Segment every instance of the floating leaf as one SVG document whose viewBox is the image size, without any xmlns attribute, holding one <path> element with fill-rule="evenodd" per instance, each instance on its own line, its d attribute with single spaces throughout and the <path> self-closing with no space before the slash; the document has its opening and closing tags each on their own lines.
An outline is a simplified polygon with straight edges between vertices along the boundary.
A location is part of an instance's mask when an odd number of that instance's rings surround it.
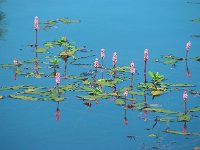
<svg viewBox="0 0 200 150">
<path fill-rule="evenodd" d="M 61 23 L 67 24 L 76 22 L 80 22 L 80 20 L 72 20 L 68 18 L 64 17 L 63 18 L 59 18 L 58 21 L 63 22 Z"/>
<path fill-rule="evenodd" d="M 28 100 L 35 100 L 33 101 L 37 100 L 41 100 L 40 99 L 36 97 L 27 96 L 21 95 L 13 94 L 8 96 L 15 99 Z"/>
<path fill-rule="evenodd" d="M 156 135 L 152 133 L 152 134 L 147 135 L 151 137 L 156 137 Z"/>
<path fill-rule="evenodd" d="M 40 48 L 35 50 L 34 51 L 34 52 L 41 53 L 46 53 L 47 50 L 44 48 Z"/>
<path fill-rule="evenodd" d="M 34 63 L 40 60 L 41 59 L 36 58 L 34 59 L 23 61 L 26 63 Z"/>
<path fill-rule="evenodd" d="M 194 18 L 196 19 L 192 19 L 192 22 L 200 22 L 200 18 Z"/>
<path fill-rule="evenodd" d="M 1 86 L 0 91 L 7 90 L 15 90 L 27 88 L 31 87 L 32 86 L 19 85 L 15 86 L 2 87 Z"/>
<path fill-rule="evenodd" d="M 115 102 L 116 105 L 124 105 L 126 103 L 124 101 L 120 99 L 116 99 Z"/>
<path fill-rule="evenodd" d="M 189 135 L 200 136 L 200 133 L 193 133 L 185 132 L 181 132 L 173 130 L 164 130 L 164 132 L 175 134 L 182 135 Z"/>
<path fill-rule="evenodd" d="M 200 111 L 200 106 L 197 106 L 188 110 L 190 112 L 195 112 Z"/>
<path fill-rule="evenodd" d="M 178 120 L 179 122 L 186 121 L 190 121 L 191 117 L 187 115 L 183 114 L 182 114 L 180 115 L 179 116 Z"/>
<path fill-rule="evenodd" d="M 177 114 L 177 112 L 169 110 L 162 109 L 158 108 L 144 108 L 144 110 L 156 112 L 170 114 Z"/>
<path fill-rule="evenodd" d="M 152 91 L 151 94 L 153 96 L 158 96 L 164 93 L 162 92 L 164 91 L 159 91 L 155 90 L 157 91 Z"/>
<path fill-rule="evenodd" d="M 0 68 L 9 68 L 15 66 L 12 64 L 0 64 Z"/>
<path fill-rule="evenodd" d="M 1 96 L 0 94 L 0 99 L 3 99 L 4 97 L 5 96 Z"/>
<path fill-rule="evenodd" d="M 167 65 L 170 64 L 174 64 L 178 62 L 176 59 L 172 59 L 170 60 L 165 61 L 162 63 Z"/>
<path fill-rule="evenodd" d="M 50 48 L 53 49 L 54 47 L 54 46 L 53 42 L 45 42 L 44 45 L 46 48 Z"/>
<path fill-rule="evenodd" d="M 180 83 L 174 84 L 166 83 L 165 85 L 177 87 L 194 87 L 195 85 L 190 84 Z"/>
<path fill-rule="evenodd" d="M 191 59 L 194 59 L 192 60 L 200 61 L 200 56 L 197 57 Z"/>
</svg>

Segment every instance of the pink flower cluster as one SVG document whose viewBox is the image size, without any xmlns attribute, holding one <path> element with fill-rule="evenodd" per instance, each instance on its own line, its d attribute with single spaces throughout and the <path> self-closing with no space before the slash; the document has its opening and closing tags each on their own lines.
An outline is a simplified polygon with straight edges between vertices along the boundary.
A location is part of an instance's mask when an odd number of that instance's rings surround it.
<svg viewBox="0 0 200 150">
<path fill-rule="evenodd" d="M 105 57 L 104 49 L 101 49 L 101 58 L 104 59 Z"/>
<path fill-rule="evenodd" d="M 183 96 L 184 101 L 187 101 L 188 97 L 187 93 L 188 92 L 184 91 Z"/>
<path fill-rule="evenodd" d="M 13 63 L 15 66 L 18 65 L 18 60 L 17 62 L 16 57 L 13 61 Z"/>
<path fill-rule="evenodd" d="M 133 61 L 132 61 L 130 65 L 130 70 L 131 74 L 134 74 L 135 72 L 135 67 Z"/>
<path fill-rule="evenodd" d="M 36 16 L 34 20 L 34 29 L 37 30 L 38 30 L 39 26 L 38 28 L 38 17 Z"/>
<path fill-rule="evenodd" d="M 124 92 L 124 96 L 127 97 L 128 93 L 128 90 L 125 90 Z"/>
<path fill-rule="evenodd" d="M 191 42 L 189 40 L 186 44 L 186 50 L 189 50 L 191 46 Z"/>
<path fill-rule="evenodd" d="M 56 77 L 55 75 L 56 83 L 57 84 L 61 83 L 60 82 L 60 73 L 58 72 L 56 72 Z"/>
<path fill-rule="evenodd" d="M 148 59 L 148 49 L 145 49 L 144 52 L 144 61 L 147 61 Z"/>
<path fill-rule="evenodd" d="M 98 58 L 96 58 L 94 62 L 94 67 L 97 68 L 98 68 L 99 64 L 98 62 Z"/>
<path fill-rule="evenodd" d="M 117 62 L 117 53 L 115 51 L 113 54 L 112 62 L 113 60 L 113 65 L 115 66 Z"/>
</svg>

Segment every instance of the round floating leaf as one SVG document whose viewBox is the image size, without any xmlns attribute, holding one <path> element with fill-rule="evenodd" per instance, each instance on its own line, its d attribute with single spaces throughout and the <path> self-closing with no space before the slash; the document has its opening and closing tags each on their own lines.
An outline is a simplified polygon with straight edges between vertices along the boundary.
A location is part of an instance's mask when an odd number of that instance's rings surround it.
<svg viewBox="0 0 200 150">
<path fill-rule="evenodd" d="M 189 135 L 200 136 L 200 133 L 193 133 L 185 132 L 181 132 L 173 130 L 164 130 L 164 132 L 175 134 L 182 135 Z"/>
<path fill-rule="evenodd" d="M 178 119 L 179 122 L 186 121 L 190 121 L 191 117 L 187 115 L 183 114 L 181 114 Z"/>
<path fill-rule="evenodd" d="M 0 99 L 3 99 L 4 97 L 5 96 L 1 96 L 0 94 Z"/>
<path fill-rule="evenodd" d="M 151 94 L 153 96 L 158 96 L 163 94 L 163 91 L 152 91 Z"/>
<path fill-rule="evenodd" d="M 46 53 L 48 51 L 44 48 L 40 48 L 35 50 L 34 51 L 34 52 L 41 53 Z"/>
<path fill-rule="evenodd" d="M 200 18 L 194 18 L 196 19 L 192 19 L 192 22 L 200 22 Z"/>
<path fill-rule="evenodd" d="M 13 94 L 8 96 L 15 99 L 28 100 L 35 100 L 33 101 L 37 100 L 41 100 L 40 99 L 36 97 L 27 96 L 21 95 Z"/>
<path fill-rule="evenodd" d="M 156 137 L 156 134 L 152 134 L 154 133 L 147 135 L 151 137 Z"/>
<path fill-rule="evenodd" d="M 200 106 L 198 106 L 193 108 L 192 108 L 187 111 L 191 112 L 195 112 L 200 111 Z"/>
<path fill-rule="evenodd" d="M 120 99 L 116 99 L 115 102 L 116 105 L 124 105 L 126 103 L 124 101 Z"/>
<path fill-rule="evenodd" d="M 156 112 L 170 114 L 177 114 L 177 112 L 169 110 L 162 109 L 158 108 L 144 108 L 144 110 Z"/>
</svg>

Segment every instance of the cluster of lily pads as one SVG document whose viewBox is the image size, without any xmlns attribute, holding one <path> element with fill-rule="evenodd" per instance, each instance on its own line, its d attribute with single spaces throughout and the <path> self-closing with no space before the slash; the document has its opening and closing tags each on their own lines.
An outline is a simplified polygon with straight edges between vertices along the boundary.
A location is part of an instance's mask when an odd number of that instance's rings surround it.
<svg viewBox="0 0 200 150">
<path fill-rule="evenodd" d="M 0 91 L 13 91 L 13 93 L 9 95 L 0 95 L 0 100 L 9 97 L 13 99 L 38 101 L 37 100 L 43 101 L 50 100 L 57 102 L 60 102 L 67 99 L 65 96 L 67 92 L 74 92 L 78 100 L 82 100 L 84 104 L 90 107 L 94 104 L 97 104 L 102 101 L 113 99 L 115 104 L 121 106 L 125 109 L 132 109 L 140 111 L 150 111 L 158 113 L 164 113 L 166 117 L 161 117 L 156 120 L 159 122 L 167 122 L 171 121 L 186 122 L 191 120 L 193 116 L 174 110 L 170 110 L 162 108 L 157 108 L 150 106 L 146 100 L 142 100 L 144 96 L 148 95 L 154 98 L 163 94 L 174 92 L 180 90 L 187 90 L 188 93 L 200 96 L 200 95 L 197 91 L 189 89 L 189 87 L 194 87 L 194 85 L 183 83 L 167 83 L 165 76 L 158 73 L 149 71 L 148 74 L 151 80 L 147 81 L 141 81 L 138 83 L 134 83 L 134 87 L 129 85 L 119 88 L 119 85 L 126 85 L 125 83 L 132 80 L 129 65 L 125 66 L 116 66 L 108 68 L 102 65 L 95 69 L 92 62 L 88 64 L 81 63 L 77 63 L 78 60 L 83 61 L 88 58 L 96 56 L 92 52 L 92 50 L 87 50 L 85 47 L 81 48 L 76 47 L 74 42 L 70 42 L 66 37 L 60 37 L 59 39 L 52 41 L 46 41 L 39 47 L 32 51 L 35 53 L 40 53 L 39 57 L 28 60 L 21 60 L 17 59 L 17 64 L 0 64 L 0 68 L 13 70 L 16 81 L 18 77 L 30 78 L 55 78 L 56 73 L 62 69 L 64 73 L 61 76 L 61 82 L 59 87 L 51 87 L 28 85 L 19 85 L 0 87 Z M 49 29 L 56 25 L 58 22 L 64 23 L 81 22 L 76 20 L 71 20 L 67 18 L 59 18 L 59 19 L 38 23 L 45 25 L 43 29 Z M 68 65 L 75 65 L 79 67 L 87 66 L 93 71 L 82 72 L 77 75 L 77 74 L 70 75 L 66 73 Z M 180 61 L 186 61 L 186 58 L 181 58 L 171 55 L 160 56 L 165 61 L 155 60 L 155 62 L 161 62 L 164 64 L 170 64 L 174 65 Z M 191 135 L 200 135 L 197 133 L 181 132 L 170 130 L 165 130 L 165 132 L 178 134 Z M 188 109 L 187 112 L 200 112 L 200 106 Z M 94 78 L 94 74 L 102 74 L 101 78 Z M 68 80 L 73 81 L 70 83 L 62 83 L 62 80 Z M 35 44 L 27 44 L 31 49 L 35 47 Z M 190 58 L 199 62 L 200 57 Z M 125 96 L 124 94 L 125 90 L 129 93 Z"/>
</svg>

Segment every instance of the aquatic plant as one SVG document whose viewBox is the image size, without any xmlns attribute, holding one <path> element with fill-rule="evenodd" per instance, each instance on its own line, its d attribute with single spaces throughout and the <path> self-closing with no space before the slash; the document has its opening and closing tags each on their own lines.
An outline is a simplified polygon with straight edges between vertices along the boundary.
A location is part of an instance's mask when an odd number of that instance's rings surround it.
<svg viewBox="0 0 200 150">
<path fill-rule="evenodd" d="M 101 50 L 101 54 L 102 64 L 102 68 L 104 68 L 104 63 L 105 53 L 103 47 Z"/>
<path fill-rule="evenodd" d="M 147 81 L 146 76 L 146 69 L 148 57 L 148 49 L 145 49 L 144 52 L 144 64 L 145 62 L 144 67 L 144 83 L 148 82 Z"/>
<path fill-rule="evenodd" d="M 116 67 L 117 59 L 117 53 L 115 52 L 114 51 L 112 60 L 113 62 L 113 67 L 115 68 Z"/>
<path fill-rule="evenodd" d="M 135 73 L 135 66 L 133 60 L 130 65 L 131 81 L 130 86 L 131 88 L 133 85 L 132 86 L 133 82 L 132 84 L 133 80 L 133 77 Z"/>
</svg>

